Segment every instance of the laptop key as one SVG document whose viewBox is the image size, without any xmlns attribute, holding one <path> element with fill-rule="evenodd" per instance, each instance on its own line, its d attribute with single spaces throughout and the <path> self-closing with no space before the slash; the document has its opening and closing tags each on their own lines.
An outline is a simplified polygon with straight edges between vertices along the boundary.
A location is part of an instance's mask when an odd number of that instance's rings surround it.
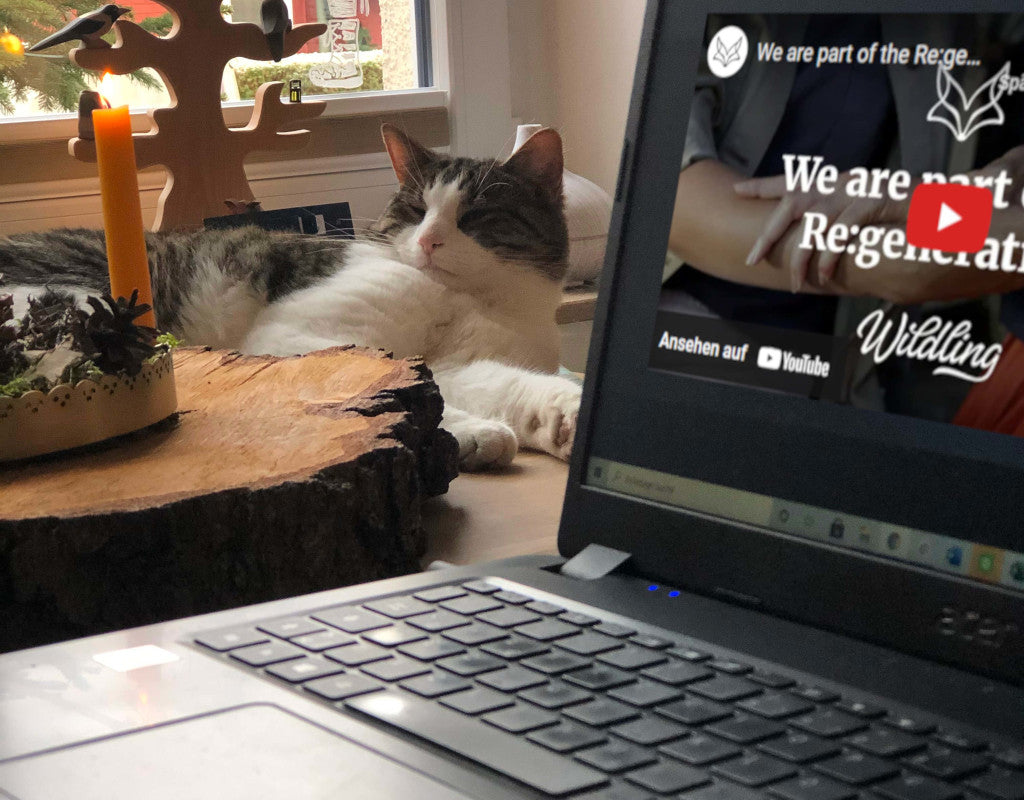
<svg viewBox="0 0 1024 800">
<path fill-rule="evenodd" d="M 614 667 L 627 670 L 637 670 L 665 663 L 668 659 L 662 652 L 649 650 L 632 645 L 626 645 L 625 647 L 600 655 L 597 660 Z"/>
<path fill-rule="evenodd" d="M 443 586 L 421 591 L 414 594 L 413 597 L 428 603 L 436 603 L 452 599 L 466 595 L 466 591 L 458 587 L 452 586 Z"/>
<path fill-rule="evenodd" d="M 654 716 L 646 716 L 637 720 L 619 725 L 611 729 L 612 733 L 635 744 L 643 746 L 656 746 L 686 736 L 689 732 L 685 727 Z"/>
<path fill-rule="evenodd" d="M 592 699 L 592 695 L 588 692 L 560 681 L 551 681 L 542 686 L 537 686 L 518 692 L 520 698 L 546 709 L 553 710 L 576 704 Z"/>
<path fill-rule="evenodd" d="M 730 718 L 708 725 L 705 730 L 710 733 L 741 745 L 751 744 L 781 735 L 787 731 L 783 726 L 753 715 L 738 714 Z"/>
<path fill-rule="evenodd" d="M 542 684 L 546 682 L 546 678 L 536 672 L 529 670 L 517 665 L 513 665 L 505 668 L 489 672 L 477 678 L 478 682 L 498 690 L 508 692 L 516 692 Z"/>
<path fill-rule="evenodd" d="M 478 687 L 473 689 L 446 696 L 440 700 L 441 704 L 467 714 L 474 715 L 509 707 L 514 704 L 513 699 L 507 695 L 487 688 Z"/>
<path fill-rule="evenodd" d="M 800 685 L 790 689 L 791 692 L 798 696 L 816 703 L 830 703 L 839 700 L 841 696 L 836 693 L 821 687 Z"/>
<path fill-rule="evenodd" d="M 857 734 L 846 739 L 847 743 L 870 754 L 885 758 L 900 757 L 924 748 L 926 744 L 924 740 L 893 729 L 875 728 L 869 731 Z"/>
<path fill-rule="evenodd" d="M 764 795 L 741 787 L 729 782 L 721 781 L 715 781 L 710 785 L 678 795 L 681 800 L 763 800 Z"/>
<path fill-rule="evenodd" d="M 737 707 L 770 719 L 781 719 L 813 711 L 816 707 L 813 703 L 784 692 L 771 692 L 758 696 L 752 697 L 737 703 Z"/>
<path fill-rule="evenodd" d="M 751 787 L 759 787 L 794 776 L 798 772 L 792 765 L 761 754 L 755 753 L 714 765 L 710 768 L 715 774 Z"/>
<path fill-rule="evenodd" d="M 847 713 L 867 719 L 875 719 L 884 716 L 887 712 L 885 709 L 877 706 L 859 701 L 847 700 L 840 700 L 835 707 Z"/>
<path fill-rule="evenodd" d="M 388 627 L 363 634 L 362 638 L 367 641 L 387 647 L 395 647 L 427 639 L 427 634 L 421 630 L 399 623 Z"/>
<path fill-rule="evenodd" d="M 727 660 L 712 660 L 706 662 L 706 666 L 722 673 L 734 675 L 744 675 L 752 671 L 752 667 L 743 663 Z"/>
<path fill-rule="evenodd" d="M 699 698 L 686 697 L 681 700 L 659 706 L 655 710 L 660 714 L 676 721 L 689 725 L 701 725 L 731 716 L 733 712 L 727 708 Z"/>
<path fill-rule="evenodd" d="M 1020 748 L 1001 748 L 993 752 L 991 756 L 992 760 L 1010 769 L 1024 770 L 1024 747 Z"/>
<path fill-rule="evenodd" d="M 449 640 L 439 638 L 420 641 L 399 647 L 398 651 L 406 655 L 425 661 L 432 661 L 465 652 L 465 647 Z"/>
<path fill-rule="evenodd" d="M 436 698 L 459 691 L 472 688 L 472 684 L 464 679 L 447 672 L 435 671 L 428 674 L 406 680 L 399 684 L 400 687 L 426 698 Z"/>
<path fill-rule="evenodd" d="M 596 698 L 590 702 L 565 708 L 562 712 L 565 716 L 587 725 L 600 726 L 612 725 L 634 719 L 640 716 L 638 711 L 634 708 L 615 701 L 603 698 Z"/>
<path fill-rule="evenodd" d="M 331 626 L 352 634 L 362 633 L 366 631 L 384 627 L 392 624 L 390 619 L 382 615 L 354 606 L 340 606 L 322 610 L 312 614 L 313 618 Z"/>
<path fill-rule="evenodd" d="M 391 657 L 390 651 L 376 645 L 362 643 L 334 648 L 323 652 L 327 657 L 349 667 L 354 667 Z"/>
<path fill-rule="evenodd" d="M 356 642 L 354 638 L 335 629 L 328 629 L 295 637 L 291 642 L 309 650 L 318 652 L 335 647 L 352 644 Z"/>
<path fill-rule="evenodd" d="M 430 668 L 421 662 L 400 656 L 385 660 L 374 662 L 361 667 L 362 671 L 372 676 L 388 682 L 398 681 L 428 672 Z"/>
<path fill-rule="evenodd" d="M 827 738 L 833 738 L 850 734 L 868 728 L 868 723 L 864 719 L 847 714 L 830 707 L 823 707 L 809 714 L 789 720 L 788 724 L 801 730 Z"/>
<path fill-rule="evenodd" d="M 461 584 L 463 588 L 472 592 L 480 594 L 492 594 L 500 591 L 501 588 L 485 580 L 475 580 Z"/>
<path fill-rule="evenodd" d="M 675 647 L 667 650 L 667 653 L 688 662 L 698 662 L 705 661 L 711 658 L 710 654 L 699 650 L 687 647 Z"/>
<path fill-rule="evenodd" d="M 562 639 L 556 642 L 557 647 L 582 655 L 595 655 L 623 647 L 621 642 L 614 638 L 590 631 L 570 637 Z"/>
<path fill-rule="evenodd" d="M 539 620 L 541 616 L 537 614 L 518 607 L 506 607 L 479 614 L 477 619 L 483 622 L 503 628 L 509 628 Z"/>
<path fill-rule="evenodd" d="M 485 653 L 470 653 L 445 658 L 434 662 L 439 667 L 464 677 L 469 677 L 506 666 L 505 662 L 495 657 Z"/>
<path fill-rule="evenodd" d="M 466 726 L 458 713 L 409 695 L 390 692 L 378 692 L 345 701 L 346 707 L 388 725 L 396 727 L 485 766 L 546 794 L 558 796 L 577 793 L 607 784 L 606 776 L 590 768 L 491 726 Z"/>
<path fill-rule="evenodd" d="M 904 716 L 896 716 L 882 720 L 883 724 L 908 733 L 919 735 L 927 735 L 932 733 L 936 730 L 936 726 L 929 722 L 915 718 Z"/>
<path fill-rule="evenodd" d="M 330 701 L 339 701 L 362 694 L 383 689 L 382 685 L 365 676 L 355 673 L 347 673 L 309 681 L 302 684 L 303 689 Z"/>
<path fill-rule="evenodd" d="M 687 688 L 691 692 L 713 700 L 724 702 L 731 702 L 761 693 L 763 690 L 758 686 L 743 678 L 728 676 L 722 676 L 691 684 Z"/>
<path fill-rule="evenodd" d="M 988 771 L 966 781 L 965 785 L 998 800 L 1024 800 L 1024 773 L 1000 767 L 993 767 Z"/>
<path fill-rule="evenodd" d="M 785 676 L 774 673 L 755 670 L 746 677 L 751 680 L 763 686 L 773 689 L 785 689 L 794 686 L 796 682 L 792 679 Z"/>
<path fill-rule="evenodd" d="M 773 786 L 768 790 L 770 794 L 783 800 L 850 800 L 857 796 L 857 792 L 850 787 L 831 780 L 827 778 L 809 775 L 784 782 Z"/>
<path fill-rule="evenodd" d="M 634 643 L 643 647 L 654 649 L 665 649 L 672 646 L 673 642 L 662 637 L 648 634 L 636 634 L 629 640 Z"/>
<path fill-rule="evenodd" d="M 518 704 L 511 707 L 484 715 L 481 719 L 489 724 L 511 733 L 522 734 L 555 724 L 559 721 L 558 716 L 526 704 Z"/>
<path fill-rule="evenodd" d="M 985 757 L 978 754 L 954 751 L 948 748 L 934 747 L 926 752 L 910 756 L 904 760 L 904 764 L 913 769 L 943 780 L 956 781 L 968 775 L 979 772 L 988 767 L 988 761 Z"/>
<path fill-rule="evenodd" d="M 677 762 L 667 761 L 662 761 L 629 773 L 625 776 L 626 780 L 657 793 L 661 794 L 676 793 L 710 783 L 710 777 L 703 772 Z"/>
<path fill-rule="evenodd" d="M 233 650 L 230 653 L 230 657 L 253 667 L 261 667 L 299 657 L 304 655 L 303 650 L 290 644 L 275 641 L 264 644 L 259 644 Z"/>
<path fill-rule="evenodd" d="M 586 626 L 595 625 L 599 622 L 598 618 L 578 612 L 566 611 L 557 617 L 562 621 L 579 626 Z"/>
<path fill-rule="evenodd" d="M 669 685 L 678 686 L 709 678 L 715 674 L 701 665 L 680 661 L 673 661 L 669 663 L 646 669 L 641 673 L 645 676 Z"/>
<path fill-rule="evenodd" d="M 571 672 L 564 675 L 564 680 L 592 690 L 600 690 L 613 688 L 634 682 L 636 678 L 631 674 L 614 668 L 599 664 L 594 664 L 588 667 Z"/>
<path fill-rule="evenodd" d="M 545 619 L 540 621 L 516 627 L 515 632 L 533 639 L 541 641 L 551 641 L 578 633 L 579 629 L 575 626 L 554 619 Z"/>
<path fill-rule="evenodd" d="M 562 753 L 569 753 L 586 747 L 590 747 L 607 741 L 607 737 L 603 732 L 581 725 L 569 722 L 562 722 L 557 725 L 541 729 L 527 735 L 527 739 L 557 752 Z"/>
<path fill-rule="evenodd" d="M 601 622 L 594 627 L 594 630 L 600 633 L 617 638 L 623 638 L 631 636 L 636 633 L 635 629 L 615 623 Z"/>
<path fill-rule="evenodd" d="M 432 633 L 441 632 L 454 628 L 471 624 L 471 620 L 465 617 L 450 611 L 441 610 L 409 619 L 410 625 Z"/>
<path fill-rule="evenodd" d="M 530 603 L 526 604 L 525 608 L 540 614 L 547 616 L 554 615 L 562 613 L 566 609 L 551 603 L 543 601 L 535 601 Z"/>
<path fill-rule="evenodd" d="M 494 641 L 507 638 L 508 634 L 502 629 L 481 623 L 475 622 L 467 626 L 451 629 L 441 633 L 444 637 L 468 646 L 480 645 Z"/>
<path fill-rule="evenodd" d="M 533 598 L 517 592 L 506 590 L 497 592 L 493 596 L 494 598 L 510 605 L 522 605 L 531 602 Z"/>
<path fill-rule="evenodd" d="M 266 669 L 267 673 L 291 683 L 298 683 L 339 673 L 343 671 L 341 667 L 336 664 L 319 660 L 309 657 L 302 657 L 270 666 Z"/>
<path fill-rule="evenodd" d="M 403 619 L 416 615 L 431 612 L 435 609 L 429 604 L 411 596 L 405 597 L 395 597 L 364 603 L 362 607 L 393 619 Z"/>
<path fill-rule="evenodd" d="M 837 757 L 815 764 L 814 769 L 826 775 L 854 785 L 865 785 L 896 774 L 900 771 L 894 764 L 859 752 L 847 750 Z"/>
<path fill-rule="evenodd" d="M 479 649 L 506 660 L 517 660 L 548 652 L 550 648 L 540 642 L 520 637 L 513 637 L 484 645 Z"/>
<path fill-rule="evenodd" d="M 898 777 L 872 787 L 873 792 L 891 800 L 953 800 L 962 796 L 962 791 L 958 788 L 924 776 L 913 774 L 905 774 Z"/>
<path fill-rule="evenodd" d="M 681 690 L 672 687 L 646 680 L 641 680 L 634 683 L 617 688 L 608 692 L 609 697 L 640 707 L 645 708 L 661 704 L 682 696 Z"/>
<path fill-rule="evenodd" d="M 933 736 L 933 740 L 939 743 L 958 750 L 973 752 L 983 751 L 987 749 L 988 743 L 983 740 L 955 731 L 944 730 L 938 732 Z M 1022 758 L 1022 767 L 1024 767 L 1024 758 Z"/>
<path fill-rule="evenodd" d="M 794 763 L 806 763 L 841 753 L 841 749 L 836 743 L 803 733 L 791 733 L 783 737 L 763 742 L 757 746 L 761 751 Z"/>
<path fill-rule="evenodd" d="M 711 736 L 700 733 L 696 733 L 690 736 L 663 746 L 659 748 L 660 752 L 695 766 L 702 766 L 710 764 L 740 755 L 743 750 L 733 745 Z"/>
<path fill-rule="evenodd" d="M 624 784 L 616 784 L 606 788 L 575 798 L 575 800 L 654 800 L 653 795 L 637 787 Z"/>
<path fill-rule="evenodd" d="M 503 604 L 495 600 L 488 596 L 474 595 L 467 595 L 467 596 L 456 598 L 448 601 L 444 601 L 439 604 L 441 608 L 464 615 L 474 615 L 491 610 L 503 608 Z"/>
<path fill-rule="evenodd" d="M 519 662 L 523 665 L 548 675 L 558 675 L 590 665 L 590 661 L 584 658 L 567 653 L 554 652 L 529 658 Z"/>
<path fill-rule="evenodd" d="M 324 630 L 325 625 L 304 617 L 287 617 L 262 623 L 257 626 L 259 630 L 269 633 L 280 638 L 287 639 Z"/>
<path fill-rule="evenodd" d="M 268 642 L 269 638 L 267 634 L 250 626 L 237 626 L 230 628 L 207 632 L 195 638 L 196 642 L 210 649 L 220 652 L 256 644 Z"/>
<path fill-rule="evenodd" d="M 575 759 L 608 773 L 615 773 L 624 772 L 657 761 L 655 755 L 650 751 L 625 742 L 613 740 L 599 746 L 575 753 Z"/>
</svg>

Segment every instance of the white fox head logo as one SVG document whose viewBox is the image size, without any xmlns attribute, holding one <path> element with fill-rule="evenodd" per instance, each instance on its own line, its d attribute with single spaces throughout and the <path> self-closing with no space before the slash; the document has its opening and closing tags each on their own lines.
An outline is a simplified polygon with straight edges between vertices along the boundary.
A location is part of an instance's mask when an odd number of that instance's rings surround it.
<svg viewBox="0 0 1024 800">
<path fill-rule="evenodd" d="M 928 111 L 927 120 L 947 126 L 959 142 L 964 142 L 984 126 L 1004 124 L 1005 115 L 998 103 L 1005 90 L 1004 77 L 1009 75 L 1010 65 L 1008 61 L 999 72 L 981 85 L 968 100 L 960 84 L 943 64 L 939 66 L 937 72 L 937 82 L 938 102 Z"/>
<path fill-rule="evenodd" d="M 723 67 L 727 67 L 736 61 L 741 60 L 741 51 L 743 43 L 743 38 L 738 38 L 733 45 L 726 46 L 724 42 L 724 38 L 720 34 L 715 40 L 715 52 L 712 59 L 721 63 Z"/>
</svg>

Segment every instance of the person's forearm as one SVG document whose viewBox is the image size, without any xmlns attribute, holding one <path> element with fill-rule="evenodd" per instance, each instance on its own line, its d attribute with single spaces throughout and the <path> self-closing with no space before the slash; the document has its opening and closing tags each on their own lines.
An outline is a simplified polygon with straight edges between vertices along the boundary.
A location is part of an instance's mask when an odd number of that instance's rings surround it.
<svg viewBox="0 0 1024 800">
<path fill-rule="evenodd" d="M 706 160 L 694 164 L 681 172 L 669 240 L 670 249 L 686 262 L 706 273 L 728 280 L 769 289 L 790 290 L 790 275 L 787 265 L 803 234 L 803 222 L 796 224 L 763 260 L 753 265 L 746 265 L 746 259 L 778 201 L 742 197 L 736 194 L 733 185 L 744 177 L 719 162 Z M 844 254 L 840 259 L 834 276 L 827 284 L 818 285 L 816 269 L 810 270 L 802 292 L 873 296 L 903 304 L 967 298 L 1024 288 L 1024 274 L 1001 272 L 883 257 L 873 269 L 858 268 L 851 256 Z M 1008 209 L 994 214 L 990 237 L 1001 241 L 1011 231 L 1024 238 L 1024 216 L 1019 209 Z"/>
</svg>

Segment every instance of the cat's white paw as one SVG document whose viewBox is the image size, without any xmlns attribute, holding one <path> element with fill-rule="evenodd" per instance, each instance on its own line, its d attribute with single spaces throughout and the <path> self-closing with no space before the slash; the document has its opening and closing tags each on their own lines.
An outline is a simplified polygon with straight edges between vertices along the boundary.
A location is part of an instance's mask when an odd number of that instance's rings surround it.
<svg viewBox="0 0 1024 800">
<path fill-rule="evenodd" d="M 563 460 L 568 460 L 572 451 L 581 396 L 581 387 L 567 383 L 547 397 L 544 404 L 538 412 L 534 421 L 536 428 L 533 439 L 537 447 Z"/>
<path fill-rule="evenodd" d="M 467 471 L 474 471 L 507 467 L 513 460 L 518 450 L 518 440 L 512 429 L 503 423 L 479 418 L 470 418 L 446 426 L 450 433 L 454 434 L 459 446 L 460 469 Z"/>
</svg>

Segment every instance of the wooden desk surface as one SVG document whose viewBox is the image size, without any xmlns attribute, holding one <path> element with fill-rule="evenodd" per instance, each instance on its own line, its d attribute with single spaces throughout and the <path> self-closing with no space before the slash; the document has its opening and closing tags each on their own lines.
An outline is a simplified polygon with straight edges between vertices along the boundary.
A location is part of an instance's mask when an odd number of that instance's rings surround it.
<svg viewBox="0 0 1024 800">
<path fill-rule="evenodd" d="M 423 523 L 428 535 L 428 550 L 422 561 L 424 566 L 437 559 L 456 564 L 465 564 L 529 554 L 557 554 L 557 533 L 568 469 L 567 464 L 545 454 L 523 452 L 518 455 L 509 470 L 492 473 L 464 473 L 451 482 L 448 493 L 424 502 Z"/>
</svg>

